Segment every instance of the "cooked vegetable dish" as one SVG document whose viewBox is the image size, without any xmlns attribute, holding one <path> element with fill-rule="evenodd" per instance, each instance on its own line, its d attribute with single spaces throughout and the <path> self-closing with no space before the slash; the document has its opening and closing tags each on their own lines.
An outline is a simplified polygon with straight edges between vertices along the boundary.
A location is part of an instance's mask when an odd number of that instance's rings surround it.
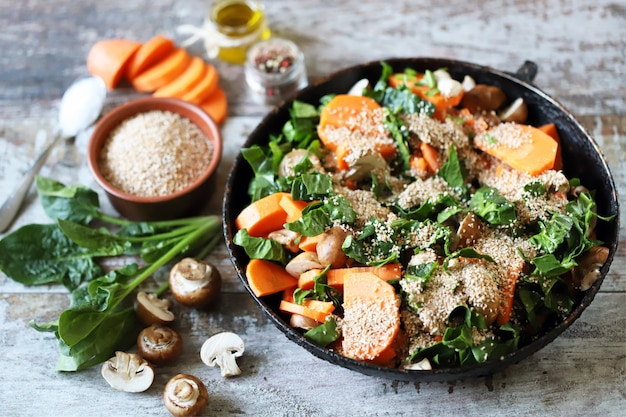
<svg viewBox="0 0 626 417">
<path fill-rule="evenodd" d="M 598 219 L 593 194 L 576 179 L 565 177 L 556 125 L 532 126 L 526 124 L 528 109 L 521 98 L 507 97 L 499 87 L 477 84 L 469 77 L 455 81 L 444 68 L 422 73 L 409 69 L 397 74 L 383 61 L 381 78 L 375 83 L 359 82 L 347 93 L 322 97 L 319 103 L 293 102 L 290 120 L 264 144 L 242 149 L 242 154 L 255 173 L 248 189 L 251 203 L 239 213 L 235 221 L 238 231 L 232 240 L 250 256 L 245 275 L 250 288 L 257 297 L 280 297 L 279 309 L 310 341 L 347 357 L 384 366 L 417 369 L 461 366 L 499 359 L 533 340 L 568 314 L 580 294 L 591 287 L 609 253 L 595 237 L 594 230 Z"/>
</svg>

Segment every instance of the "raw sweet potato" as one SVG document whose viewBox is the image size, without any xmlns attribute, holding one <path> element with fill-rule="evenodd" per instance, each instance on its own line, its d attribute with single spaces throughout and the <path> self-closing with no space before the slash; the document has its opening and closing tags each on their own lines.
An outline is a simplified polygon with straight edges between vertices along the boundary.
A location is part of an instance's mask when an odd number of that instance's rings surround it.
<svg viewBox="0 0 626 417">
<path fill-rule="evenodd" d="M 91 48 L 87 57 L 87 67 L 89 72 L 94 76 L 100 77 L 104 82 L 108 89 L 112 89 L 116 87 L 118 83 L 123 76 L 130 61 L 133 56 L 142 44 L 138 42 L 126 39 L 107 39 L 96 42 Z"/>
<path fill-rule="evenodd" d="M 220 124 L 226 119 L 228 111 L 228 102 L 227 97 L 224 91 L 218 86 L 209 97 L 199 104 L 199 105 L 205 112 L 211 116 L 216 123 Z"/>
<path fill-rule="evenodd" d="M 288 273 L 283 266 L 270 261 L 259 259 L 251 259 L 246 268 L 246 275 L 247 281 L 251 289 L 256 296 L 260 297 L 277 293 L 293 287 L 297 284 L 297 280 Z"/>
<path fill-rule="evenodd" d="M 402 264 L 386 264 L 378 267 L 367 266 L 344 268 L 329 269 L 326 274 L 328 285 L 340 290 L 343 289 L 345 277 L 351 274 L 362 273 L 372 273 L 381 279 L 388 281 L 399 280 L 402 276 Z M 301 274 L 298 280 L 298 287 L 305 289 L 311 289 L 314 285 L 314 278 L 323 271 L 320 269 L 313 269 Z"/>
<path fill-rule="evenodd" d="M 156 90 L 153 94 L 156 97 L 165 97 L 180 98 L 189 90 L 191 86 L 198 82 L 206 73 L 208 68 L 203 60 L 197 57 L 193 57 L 189 65 L 186 70 L 172 81 Z"/>
<path fill-rule="evenodd" d="M 175 43 L 170 39 L 162 35 L 156 35 L 145 43 L 138 49 L 129 62 L 126 72 L 126 77 L 130 80 L 134 79 L 139 74 L 148 68 L 161 60 L 175 48 Z"/>
<path fill-rule="evenodd" d="M 242 210 L 240 214 L 236 217 L 235 223 L 238 229 L 247 229 L 249 235 L 257 237 L 262 237 L 273 231 L 282 229 L 287 218 L 287 214 L 281 206 L 280 201 L 282 197 L 290 194 L 286 193 L 274 193 L 255 201 Z"/>
<path fill-rule="evenodd" d="M 184 48 L 176 48 L 168 54 L 161 60 L 144 71 L 131 80 L 130 80 L 135 89 L 140 92 L 153 92 L 163 86 L 173 81 L 178 76 L 185 71 L 191 61 L 191 57 Z"/>
<path fill-rule="evenodd" d="M 315 300 L 305 300 L 302 304 L 298 304 L 285 300 L 281 300 L 279 307 L 281 311 L 294 314 L 298 314 L 312 319 L 320 323 L 324 322 L 330 313 L 334 310 L 334 306 L 332 302 L 328 302 Z"/>
</svg>

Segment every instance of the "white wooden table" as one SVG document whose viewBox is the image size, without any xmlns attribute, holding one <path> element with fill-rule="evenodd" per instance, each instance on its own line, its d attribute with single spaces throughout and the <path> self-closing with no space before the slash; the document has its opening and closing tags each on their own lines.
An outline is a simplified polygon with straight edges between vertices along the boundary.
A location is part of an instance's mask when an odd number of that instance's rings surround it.
<svg viewBox="0 0 626 417">
<path fill-rule="evenodd" d="M 28 325 L 28 320 L 49 321 L 69 304 L 65 289 L 57 286 L 23 287 L 0 274 L 0 416 L 168 416 L 161 400 L 162 388 L 171 376 L 184 372 L 200 376 L 208 386 L 210 396 L 206 416 L 375 416 L 460 415 L 485 416 L 516 415 L 621 416 L 626 408 L 626 258 L 623 220 L 620 248 L 600 293 L 578 321 L 550 345 L 518 364 L 489 377 L 433 383 L 409 383 L 374 378 L 337 367 L 315 357 L 286 338 L 261 313 L 237 279 L 223 243 L 208 258 L 220 268 L 225 284 L 217 307 L 205 313 L 176 306 L 177 326 L 185 340 L 183 355 L 175 364 L 159 368 L 152 388 L 141 394 L 120 393 L 108 387 L 97 367 L 75 373 L 56 373 L 57 345 L 52 334 L 35 332 Z M 601 0 L 510 1 L 452 0 L 446 2 L 361 0 L 323 1 L 265 0 L 266 11 L 274 33 L 294 40 L 304 50 L 310 80 L 354 64 L 391 57 L 432 56 L 464 60 L 512 72 L 528 58 L 540 66 L 535 83 L 574 113 L 603 149 L 622 196 L 626 189 L 626 2 Z M 35 140 L 40 130 L 50 134 L 55 128 L 59 99 L 65 87 L 75 78 L 87 74 L 85 56 L 93 43 L 103 38 L 124 37 L 144 41 L 160 32 L 182 41 L 175 28 L 183 24 L 201 25 L 208 0 L 110 0 L 106 1 L 36 0 L 23 2 L 0 0 L 0 202 L 4 201 L 40 149 L 44 139 Z M 209 203 L 209 212 L 220 215 L 223 185 L 231 165 L 244 140 L 269 109 L 257 104 L 243 82 L 243 68 L 216 62 L 230 103 L 229 116 L 222 128 L 225 150 L 218 177 L 219 186 Z M 239 361 L 243 374 L 237 378 L 223 379 L 218 370 L 204 366 L 199 358 L 199 347 L 208 336 L 224 329 L 242 335 L 247 351 Z M 60 153 L 55 153 L 41 173 L 68 184 L 81 183 L 97 189 L 82 158 L 79 167 L 69 168 L 59 163 Z M 48 222 L 32 190 L 13 230 L 27 223 Z M 110 92 L 104 111 L 137 96 L 127 88 Z M 84 157 L 89 131 L 76 139 L 77 156 Z M 188 48 L 193 54 L 204 56 L 201 43 Z"/>
</svg>

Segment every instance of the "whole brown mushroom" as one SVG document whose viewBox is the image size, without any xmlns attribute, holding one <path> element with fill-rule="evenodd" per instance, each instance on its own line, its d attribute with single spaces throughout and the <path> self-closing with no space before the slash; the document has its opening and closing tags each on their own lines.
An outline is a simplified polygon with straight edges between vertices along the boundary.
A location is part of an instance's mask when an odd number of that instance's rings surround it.
<svg viewBox="0 0 626 417">
<path fill-rule="evenodd" d="M 511 122 L 518 123 L 522 124 L 526 122 L 528 115 L 528 111 L 527 106 L 525 102 L 522 98 L 518 98 L 511 103 L 511 104 L 504 108 L 500 110 L 497 114 L 499 118 L 502 122 Z"/>
<path fill-rule="evenodd" d="M 187 306 L 197 308 L 207 308 L 211 306 L 221 291 L 222 278 L 217 268 L 209 262 L 192 258 L 184 258 L 176 264 L 171 270 L 169 276 L 169 282 L 170 290 L 175 299 L 180 303 Z"/>
<path fill-rule="evenodd" d="M 160 325 L 151 325 L 140 332 L 137 339 L 137 345 L 140 355 L 152 363 L 159 365 L 173 361 L 181 354 L 183 346 L 183 341 L 180 335 L 174 330 L 168 327 Z"/>
<path fill-rule="evenodd" d="M 180 417 L 195 416 L 201 414 L 208 402 L 208 392 L 204 383 L 198 378 L 192 375 L 186 374 L 178 374 L 169 380 L 164 389 L 163 400 L 166 407 L 173 416 Z"/>
</svg>

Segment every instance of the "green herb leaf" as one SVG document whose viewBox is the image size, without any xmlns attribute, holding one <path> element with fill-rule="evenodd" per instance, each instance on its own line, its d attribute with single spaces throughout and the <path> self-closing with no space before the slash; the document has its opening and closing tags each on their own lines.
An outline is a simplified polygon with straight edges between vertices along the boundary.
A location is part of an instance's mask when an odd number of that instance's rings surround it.
<svg viewBox="0 0 626 417">
<path fill-rule="evenodd" d="M 342 224 L 350 225 L 354 223 L 356 219 L 356 213 L 352 208 L 348 200 L 341 196 L 332 196 L 322 201 L 313 203 L 307 206 L 302 212 L 302 217 L 294 222 L 285 224 L 286 229 L 299 233 L 305 236 L 315 236 L 324 232 L 328 226 L 330 226 L 335 222 Z"/>
<path fill-rule="evenodd" d="M 356 236 L 348 235 L 342 246 L 342 248 L 347 256 L 363 264 L 377 266 L 396 261 L 404 247 L 402 243 L 403 241 L 402 228 L 397 226 L 405 222 L 395 225 L 387 224 L 375 218 L 371 218 Z"/>
<path fill-rule="evenodd" d="M 48 216 L 53 219 L 61 219 L 83 224 L 89 224 L 94 218 L 99 217 L 99 201 L 98 194 L 87 187 L 80 185 L 76 185 L 68 187 L 59 182 L 49 178 L 38 176 L 36 178 L 36 186 L 41 205 Z"/>
<path fill-rule="evenodd" d="M 515 206 L 503 197 L 499 195 L 497 189 L 485 186 L 477 190 L 470 200 L 469 205 L 469 209 L 484 220 L 493 225 L 510 225 L 515 221 L 516 215 Z"/>
<path fill-rule="evenodd" d="M 333 318 L 329 318 L 326 322 L 304 333 L 304 337 L 310 340 L 314 343 L 319 346 L 324 347 L 333 342 L 339 339 L 341 335 L 337 328 L 336 322 Z"/>
<path fill-rule="evenodd" d="M 389 131 L 396 142 L 399 151 L 400 161 L 401 161 L 400 166 L 403 171 L 408 171 L 410 168 L 410 154 L 408 142 L 408 131 L 400 119 L 387 108 L 384 108 L 384 113 L 385 117 L 384 124 Z"/>
<path fill-rule="evenodd" d="M 461 304 L 450 313 L 442 341 L 425 348 L 416 350 L 410 359 L 414 363 L 426 358 L 437 367 L 453 367 L 478 363 L 482 363 L 488 360 L 495 360 L 517 349 L 519 338 L 516 330 L 509 326 L 499 328 L 499 336 L 486 338 L 478 344 L 474 344 L 473 329 L 487 329 L 483 317 L 466 306 Z"/>
<path fill-rule="evenodd" d="M 311 201 L 318 200 L 333 194 L 333 182 L 331 176 L 327 174 L 313 173 L 307 173 L 301 175 L 293 180 L 291 191 L 292 196 L 294 200 Z"/>
<path fill-rule="evenodd" d="M 576 265 L 575 259 L 588 249 L 598 243 L 588 238 L 587 235 L 592 223 L 593 218 L 596 217 L 595 210 L 595 203 L 588 193 L 581 193 L 576 200 L 568 202 L 566 206 L 566 214 L 554 213 L 548 222 L 539 222 L 540 232 L 528 239 L 543 255 L 535 257 L 532 262 L 536 269 L 535 273 L 546 277 L 559 276 L 568 271 Z"/>
<path fill-rule="evenodd" d="M 43 225 L 32 224 L 23 226 L 4 237 L 0 242 L 0 269 L 9 277 L 15 281 L 27 285 L 38 285 L 54 283 L 62 284 L 71 290 L 79 286 L 82 282 L 91 280 L 101 275 L 101 269 L 94 261 L 93 257 L 106 256 L 110 252 L 97 250 L 93 251 L 81 248 L 65 235 L 57 225 Z"/>
<path fill-rule="evenodd" d="M 421 283 L 426 284 L 430 279 L 432 275 L 437 268 L 438 262 L 434 261 L 434 262 L 416 265 L 410 265 L 407 269 L 407 274 L 402 278 L 404 279 L 421 282 Z"/>
<path fill-rule="evenodd" d="M 447 182 L 450 187 L 457 188 L 461 188 L 464 184 L 464 179 L 463 170 L 460 163 L 456 150 L 453 145 L 450 149 L 447 161 L 442 165 L 437 174 Z"/>
<path fill-rule="evenodd" d="M 284 265 L 287 263 L 287 254 L 282 245 L 274 240 L 260 237 L 254 237 L 249 235 L 246 229 L 242 229 L 237 232 L 233 238 L 233 243 L 244 248 L 247 255 L 252 259 L 263 259 L 272 261 L 276 261 Z"/>
<path fill-rule="evenodd" d="M 133 307 L 108 314 L 96 328 L 79 342 L 70 347 L 59 341 L 61 353 L 56 367 L 58 371 L 79 371 L 94 366 L 107 360 L 114 355 L 116 350 L 126 350 L 136 343 L 137 337 L 142 328 L 142 324 L 138 321 Z"/>
<path fill-rule="evenodd" d="M 546 188 L 543 182 L 536 180 L 537 181 L 532 181 L 524 185 L 523 189 L 524 193 L 532 198 L 536 198 L 546 194 Z"/>
</svg>

